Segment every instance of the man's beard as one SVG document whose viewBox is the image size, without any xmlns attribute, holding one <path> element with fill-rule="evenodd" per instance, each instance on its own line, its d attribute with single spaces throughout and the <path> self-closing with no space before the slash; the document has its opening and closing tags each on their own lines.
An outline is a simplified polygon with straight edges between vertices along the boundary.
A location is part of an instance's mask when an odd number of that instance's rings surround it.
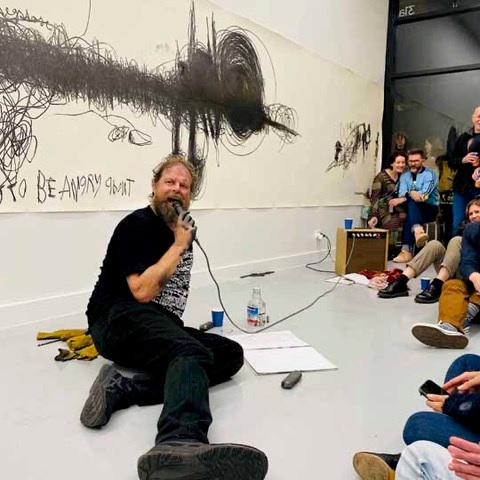
<svg viewBox="0 0 480 480">
<path fill-rule="evenodd" d="M 176 224 L 178 216 L 175 210 L 172 205 L 171 205 L 166 201 L 161 201 L 154 197 L 152 200 L 152 207 L 155 213 L 159 216 L 168 224 Z"/>
</svg>

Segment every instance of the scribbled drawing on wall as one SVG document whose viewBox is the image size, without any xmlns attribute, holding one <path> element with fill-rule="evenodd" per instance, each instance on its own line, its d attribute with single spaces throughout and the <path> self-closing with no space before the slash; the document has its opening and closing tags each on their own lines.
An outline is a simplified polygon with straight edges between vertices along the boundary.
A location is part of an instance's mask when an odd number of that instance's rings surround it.
<svg viewBox="0 0 480 480">
<path fill-rule="evenodd" d="M 326 172 L 327 172 L 334 168 L 340 167 L 346 170 L 354 163 L 358 160 L 359 154 L 364 158 L 371 142 L 371 129 L 370 124 L 360 123 L 362 124 L 356 124 L 352 122 L 344 126 L 341 126 L 340 139 L 336 141 L 334 149 L 334 159 L 327 167 Z"/>
<path fill-rule="evenodd" d="M 185 152 L 202 179 L 210 139 L 216 146 L 225 139 L 231 146 L 241 145 L 253 135 L 275 132 L 285 144 L 296 138 L 294 109 L 279 104 L 265 105 L 263 76 L 256 48 L 247 31 L 237 27 L 231 27 L 217 32 L 213 15 L 206 44 L 197 41 L 194 6 L 192 2 L 188 32 L 188 44 L 177 52 L 173 68 L 169 70 L 164 66 L 152 70 L 134 61 L 119 58 L 113 48 L 99 41 L 89 42 L 82 36 L 69 36 L 65 27 L 14 9 L 0 8 L 0 193 L 4 188 L 11 189 L 17 184 L 19 171 L 25 163 L 33 160 L 39 140 L 34 135 L 34 121 L 40 117 L 53 105 L 64 105 L 70 102 L 85 102 L 90 108 L 82 114 L 97 114 L 111 127 L 108 136 L 109 141 L 125 140 L 137 147 L 151 144 L 151 136 L 136 129 L 132 123 L 114 113 L 116 107 L 126 106 L 136 115 L 149 116 L 154 126 L 160 121 L 172 130 L 172 153 Z M 182 148 L 182 131 L 186 131 L 186 148 Z M 203 134 L 202 147 L 198 145 L 197 136 Z M 198 195 L 202 185 L 200 181 L 194 196 Z"/>
</svg>

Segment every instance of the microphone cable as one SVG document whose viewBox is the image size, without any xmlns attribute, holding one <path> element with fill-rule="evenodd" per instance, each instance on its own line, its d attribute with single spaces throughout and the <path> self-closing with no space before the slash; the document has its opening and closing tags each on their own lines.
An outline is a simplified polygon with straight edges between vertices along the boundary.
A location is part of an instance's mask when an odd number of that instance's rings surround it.
<svg viewBox="0 0 480 480">
<path fill-rule="evenodd" d="M 195 235 L 193 240 L 200 249 L 204 256 L 206 261 L 208 271 L 216 287 L 219 302 L 226 316 L 233 326 L 242 332 L 249 334 L 258 334 L 279 324 L 308 309 L 318 302 L 322 298 L 333 291 L 337 287 L 343 277 L 340 275 L 338 281 L 334 284 L 332 288 L 324 292 L 318 296 L 310 303 L 304 307 L 268 325 L 259 328 L 255 326 L 255 330 L 248 330 L 241 327 L 235 322 L 233 321 L 226 308 L 222 300 L 220 287 L 212 272 L 209 259 L 207 254 L 196 235 L 196 227 L 195 230 Z M 184 211 L 179 201 L 174 201 L 173 206 L 178 216 L 182 215 Z M 349 257 L 348 256 L 347 265 L 348 265 L 353 252 L 355 241 L 354 239 Z"/>
<path fill-rule="evenodd" d="M 208 256 L 206 252 L 200 243 L 197 236 L 194 241 L 200 249 L 205 257 L 208 271 L 216 287 L 219 302 L 226 316 L 233 326 L 242 332 L 249 334 L 258 334 L 279 324 L 308 309 L 318 302 L 322 298 L 333 291 L 338 285 L 343 277 L 340 275 L 338 281 L 334 283 L 333 287 L 316 297 L 312 302 L 296 311 L 266 326 L 260 328 L 256 327 L 253 331 L 242 328 L 237 323 L 233 321 L 226 308 L 221 297 L 221 292 L 220 287 L 212 272 Z M 347 266 L 351 258 L 355 242 L 354 240 L 347 262 Z"/>
</svg>

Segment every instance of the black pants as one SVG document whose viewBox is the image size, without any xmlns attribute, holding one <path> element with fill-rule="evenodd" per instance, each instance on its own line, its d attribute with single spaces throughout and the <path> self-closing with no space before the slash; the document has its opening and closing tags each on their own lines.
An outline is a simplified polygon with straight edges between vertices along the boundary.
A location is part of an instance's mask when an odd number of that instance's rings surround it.
<svg viewBox="0 0 480 480">
<path fill-rule="evenodd" d="M 157 443 L 169 440 L 182 439 L 193 439 L 204 443 L 208 442 L 207 433 L 212 420 L 209 404 L 208 387 L 226 381 L 242 367 L 244 360 L 242 347 L 233 341 L 215 334 L 201 332 L 196 329 L 183 326 L 183 322 L 152 305 L 131 302 L 113 307 L 108 313 L 91 323 L 90 330 L 96 347 L 100 354 L 121 366 L 138 369 L 145 373 L 132 377 L 132 402 L 141 405 L 165 403 L 158 423 Z"/>
</svg>

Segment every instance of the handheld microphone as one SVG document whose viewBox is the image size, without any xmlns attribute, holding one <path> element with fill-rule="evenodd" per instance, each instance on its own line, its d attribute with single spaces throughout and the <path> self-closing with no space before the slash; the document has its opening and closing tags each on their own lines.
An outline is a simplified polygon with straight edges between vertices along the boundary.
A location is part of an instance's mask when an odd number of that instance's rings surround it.
<svg viewBox="0 0 480 480">
<path fill-rule="evenodd" d="M 178 216 L 180 216 L 184 211 L 181 205 L 180 201 L 176 200 L 172 202 L 172 205 L 174 209 Z"/>
<path fill-rule="evenodd" d="M 178 216 L 178 217 L 182 218 L 182 221 L 185 228 L 192 227 L 192 242 L 195 241 L 198 243 L 198 241 L 196 238 L 196 233 L 197 229 L 195 226 L 195 222 L 187 211 L 183 210 L 181 203 L 177 199 L 171 203 L 174 209 Z"/>
</svg>

